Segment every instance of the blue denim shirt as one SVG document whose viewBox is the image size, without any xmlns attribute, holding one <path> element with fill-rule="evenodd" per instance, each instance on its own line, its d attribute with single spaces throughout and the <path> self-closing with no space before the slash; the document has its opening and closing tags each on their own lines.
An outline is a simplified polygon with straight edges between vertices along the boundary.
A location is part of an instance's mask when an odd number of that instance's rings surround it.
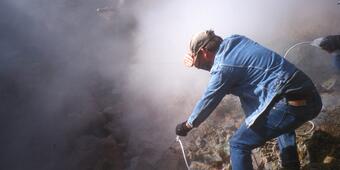
<svg viewBox="0 0 340 170">
<path fill-rule="evenodd" d="M 203 95 L 194 108 L 187 122 L 194 127 L 199 126 L 212 112 L 226 94 L 232 94 L 238 96 L 239 98 L 246 117 L 245 121 L 248 127 L 252 125 L 255 121 L 268 107 L 272 103 L 274 98 L 280 94 L 281 90 L 289 79 L 298 69 L 292 64 L 276 53 L 245 37 L 240 35 L 233 35 L 223 40 L 215 56 L 214 63 L 210 72 L 211 76 L 207 87 Z"/>
</svg>

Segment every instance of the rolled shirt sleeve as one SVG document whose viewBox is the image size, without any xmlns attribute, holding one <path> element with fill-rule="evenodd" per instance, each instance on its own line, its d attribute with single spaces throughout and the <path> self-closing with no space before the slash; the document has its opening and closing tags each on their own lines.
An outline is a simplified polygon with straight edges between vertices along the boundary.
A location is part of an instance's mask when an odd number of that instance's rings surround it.
<svg viewBox="0 0 340 170">
<path fill-rule="evenodd" d="M 212 71 L 210 79 L 207 87 L 203 95 L 199 101 L 198 101 L 193 110 L 187 122 L 193 127 L 197 127 L 209 116 L 226 94 L 228 94 L 233 81 L 232 76 L 233 69 L 231 68 L 225 68 L 221 69 L 221 68 L 216 71 Z"/>
</svg>

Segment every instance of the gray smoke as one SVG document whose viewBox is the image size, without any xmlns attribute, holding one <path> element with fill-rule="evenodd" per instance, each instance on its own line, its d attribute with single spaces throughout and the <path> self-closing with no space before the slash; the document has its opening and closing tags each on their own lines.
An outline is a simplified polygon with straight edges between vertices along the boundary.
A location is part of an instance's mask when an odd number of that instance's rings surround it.
<svg viewBox="0 0 340 170">
<path fill-rule="evenodd" d="M 89 131 L 95 131 L 99 128 L 96 124 L 103 115 L 99 112 L 103 107 L 103 98 L 107 97 L 109 102 L 118 103 L 119 87 L 126 74 L 125 69 L 133 53 L 133 33 L 137 25 L 135 18 L 129 11 L 130 2 L 123 3 L 118 1 L 101 0 L 97 1 L 87 0 L 69 0 L 55 1 L 33 0 L 28 1 L 22 0 L 6 0 L 0 2 L 0 82 L 1 109 L 0 127 L 1 135 L 0 148 L 1 152 L 0 161 L 1 169 L 82 169 L 78 162 L 91 151 L 86 150 L 81 153 L 73 153 L 77 149 L 71 148 L 86 145 L 86 140 L 78 142 L 78 138 Z M 104 6 L 119 7 L 115 11 L 105 15 L 97 14 L 96 9 Z"/>
<path fill-rule="evenodd" d="M 0 160 L 1 169 L 80 169 L 78 162 L 83 153 L 70 153 L 78 136 L 89 129 L 95 131 L 98 126 L 91 126 L 102 116 L 99 110 L 107 105 L 102 103 L 121 103 L 124 127 L 128 128 L 129 134 L 128 152 L 137 157 L 151 151 L 145 158 L 150 164 L 154 163 L 168 146 L 174 142 L 174 126 L 187 118 L 206 85 L 209 76 L 207 72 L 184 68 L 182 58 L 187 50 L 189 40 L 194 33 L 207 29 L 214 29 L 216 33 L 224 37 L 231 34 L 243 34 L 282 54 L 290 46 L 297 42 L 304 41 L 331 34 L 339 34 L 340 10 L 335 0 L 327 0 L 323 1 L 313 0 L 307 2 L 291 0 L 279 2 L 267 0 L 255 1 L 217 0 L 208 2 L 201 0 L 176 1 L 82 0 L 66 0 L 56 1 L 34 0 L 2 0 L 0 4 L 0 109 L 1 113 L 0 126 L 1 137 L 0 146 L 1 153 Z M 329 57 L 325 53 L 314 51 L 310 53 L 315 57 Z M 86 140 L 80 139 L 79 145 L 92 145 Z"/>
</svg>

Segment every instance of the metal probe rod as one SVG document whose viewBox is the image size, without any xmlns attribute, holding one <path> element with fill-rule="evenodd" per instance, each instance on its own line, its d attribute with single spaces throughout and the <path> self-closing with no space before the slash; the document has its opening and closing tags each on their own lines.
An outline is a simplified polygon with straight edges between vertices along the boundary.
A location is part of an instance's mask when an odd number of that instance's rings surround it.
<svg viewBox="0 0 340 170">
<path fill-rule="evenodd" d="M 178 141 L 181 147 L 182 152 L 184 160 L 188 170 L 190 170 L 189 164 L 188 164 L 184 150 L 184 148 L 179 136 L 177 136 L 176 139 L 176 141 Z"/>
</svg>

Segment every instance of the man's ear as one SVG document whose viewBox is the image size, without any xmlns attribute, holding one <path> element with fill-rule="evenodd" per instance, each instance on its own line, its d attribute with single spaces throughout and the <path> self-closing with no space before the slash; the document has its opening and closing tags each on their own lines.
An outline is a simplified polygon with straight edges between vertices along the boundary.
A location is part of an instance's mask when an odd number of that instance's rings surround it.
<svg viewBox="0 0 340 170">
<path fill-rule="evenodd" d="M 207 60 L 213 60 L 215 56 L 216 55 L 212 52 L 206 49 L 202 49 L 202 53 L 204 58 Z"/>
<path fill-rule="evenodd" d="M 201 48 L 200 51 L 204 57 L 205 58 L 209 57 L 208 56 L 208 50 L 204 48 Z"/>
</svg>

